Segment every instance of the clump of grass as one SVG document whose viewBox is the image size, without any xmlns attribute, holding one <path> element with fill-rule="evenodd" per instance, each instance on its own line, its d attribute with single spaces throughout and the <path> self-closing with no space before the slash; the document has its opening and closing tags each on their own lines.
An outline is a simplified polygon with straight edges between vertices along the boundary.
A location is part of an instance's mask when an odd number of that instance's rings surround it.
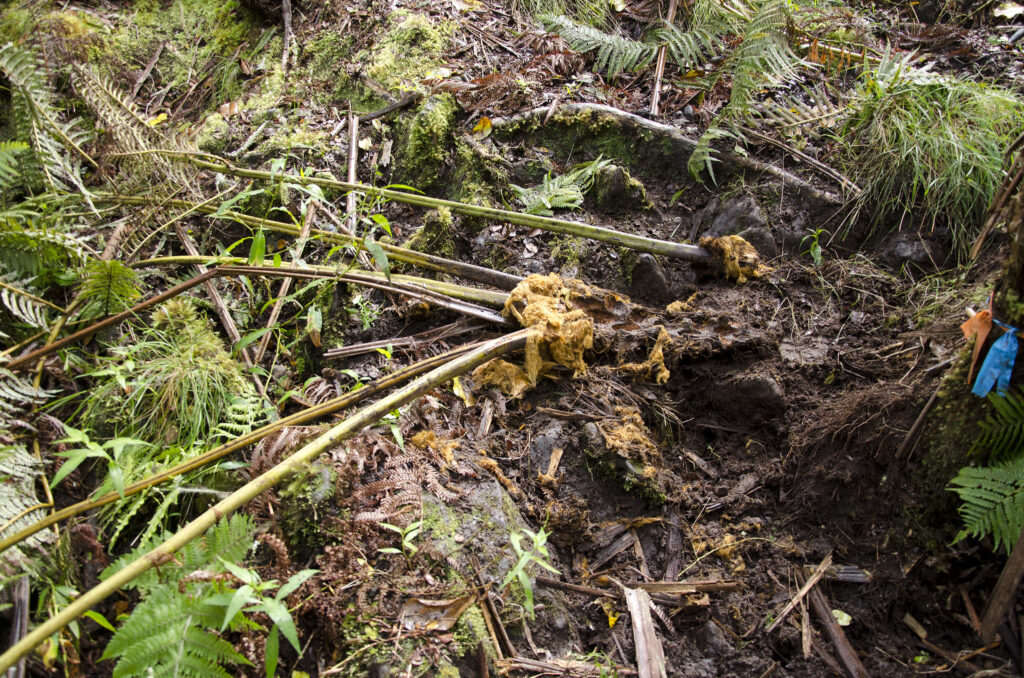
<svg viewBox="0 0 1024 678">
<path fill-rule="evenodd" d="M 239 403 L 251 402 L 252 385 L 246 381 L 237 363 L 231 358 L 222 341 L 207 325 L 206 319 L 186 301 L 179 299 L 167 303 L 154 312 L 151 326 L 140 330 L 139 340 L 129 346 L 115 350 L 115 357 L 108 359 L 92 376 L 100 377 L 100 383 L 87 394 L 83 409 L 83 417 L 90 427 L 104 434 L 133 437 L 157 444 L 188 447 L 195 443 L 208 441 L 217 435 L 218 425 L 236 418 Z"/>
<path fill-rule="evenodd" d="M 998 87 L 936 74 L 911 66 L 912 55 L 903 58 L 887 57 L 872 71 L 865 73 L 840 136 L 842 157 L 847 170 L 865 190 L 858 196 L 854 217 L 866 210 L 876 223 L 890 214 L 899 216 L 901 227 L 910 217 L 921 227 L 947 226 L 951 229 L 955 254 L 962 259 L 981 224 L 981 218 L 1003 177 L 1002 161 L 1005 150 L 1024 124 L 1024 101 L 1014 93 Z"/>
</svg>

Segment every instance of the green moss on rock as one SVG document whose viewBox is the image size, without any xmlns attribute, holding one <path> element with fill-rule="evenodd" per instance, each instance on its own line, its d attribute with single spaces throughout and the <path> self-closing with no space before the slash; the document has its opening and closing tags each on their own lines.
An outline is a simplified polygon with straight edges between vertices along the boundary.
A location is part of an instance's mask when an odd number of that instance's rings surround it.
<svg viewBox="0 0 1024 678">
<path fill-rule="evenodd" d="M 454 98 L 447 94 L 427 98 L 418 109 L 408 125 L 401 149 L 396 156 L 395 181 L 412 186 L 425 192 L 438 190 L 442 185 L 453 139 L 457 106 Z"/>
<path fill-rule="evenodd" d="M 229 138 L 229 124 L 225 118 L 218 113 L 211 113 L 204 121 L 196 139 L 197 146 L 200 150 L 219 155 L 226 150 Z"/>
<path fill-rule="evenodd" d="M 444 64 L 440 54 L 448 45 L 455 26 L 449 22 L 435 22 L 426 15 L 399 10 L 391 15 L 389 31 L 375 43 L 372 49 L 361 53 L 369 76 L 389 90 L 423 90 L 421 82 Z"/>
<path fill-rule="evenodd" d="M 425 213 L 422 226 L 402 245 L 407 248 L 448 257 L 452 257 L 455 253 L 455 244 L 453 227 L 454 223 L 453 216 L 449 208 L 443 206 Z"/>
</svg>

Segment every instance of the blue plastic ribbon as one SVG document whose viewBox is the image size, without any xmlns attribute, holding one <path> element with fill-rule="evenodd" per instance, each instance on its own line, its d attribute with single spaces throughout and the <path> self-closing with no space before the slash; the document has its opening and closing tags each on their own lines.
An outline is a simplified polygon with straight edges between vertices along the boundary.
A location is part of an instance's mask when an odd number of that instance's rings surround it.
<svg viewBox="0 0 1024 678">
<path fill-rule="evenodd" d="M 1017 329 L 994 319 L 993 322 L 1004 329 L 1005 333 L 993 343 L 980 369 L 972 391 L 974 395 L 984 398 L 995 385 L 1000 396 L 1008 390 L 1018 348 Z"/>
</svg>

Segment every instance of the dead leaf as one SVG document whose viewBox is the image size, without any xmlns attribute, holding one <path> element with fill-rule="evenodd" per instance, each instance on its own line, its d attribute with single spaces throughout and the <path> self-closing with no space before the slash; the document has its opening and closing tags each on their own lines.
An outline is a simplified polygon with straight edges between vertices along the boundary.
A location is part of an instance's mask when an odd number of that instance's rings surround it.
<svg viewBox="0 0 1024 678">
<path fill-rule="evenodd" d="M 482 116 L 472 130 L 473 137 L 478 140 L 481 140 L 489 136 L 492 130 L 492 122 L 490 118 L 486 116 Z"/>
<path fill-rule="evenodd" d="M 993 16 L 1002 18 L 1013 19 L 1020 15 L 1024 14 L 1024 6 L 1014 2 L 1004 2 L 996 7 L 993 11 Z"/>
<path fill-rule="evenodd" d="M 369 151 L 373 146 L 373 141 L 368 137 L 364 137 L 359 140 L 357 144 L 360 150 Z"/>
<path fill-rule="evenodd" d="M 399 619 L 406 630 L 447 631 L 455 625 L 461 615 L 473 602 L 473 596 L 464 596 L 456 599 L 438 600 L 432 600 L 413 598 L 406 600 L 399 615 Z"/>
</svg>

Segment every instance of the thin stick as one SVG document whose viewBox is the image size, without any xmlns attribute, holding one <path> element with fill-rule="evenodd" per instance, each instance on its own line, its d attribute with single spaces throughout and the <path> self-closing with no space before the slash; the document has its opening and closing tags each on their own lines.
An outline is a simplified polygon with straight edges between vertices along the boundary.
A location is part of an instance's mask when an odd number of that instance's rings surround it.
<svg viewBox="0 0 1024 678">
<path fill-rule="evenodd" d="M 484 329 L 487 326 L 477 323 L 468 323 L 460 321 L 412 335 L 351 345 L 328 350 L 322 355 L 326 359 L 337 359 L 372 352 L 378 349 L 391 347 L 395 349 L 408 347 L 414 348 Z"/>
<path fill-rule="evenodd" d="M 782 610 L 777 617 L 767 628 L 765 633 L 770 633 L 782 623 L 788 615 L 794 609 L 802 602 L 804 597 L 821 578 L 832 563 L 832 555 L 830 552 L 818 566 L 814 572 Z"/>
<path fill-rule="evenodd" d="M 133 267 L 157 266 L 202 263 L 217 263 L 226 271 L 236 270 L 245 268 L 248 273 L 272 276 L 284 276 L 333 278 L 346 275 L 357 275 L 386 282 L 387 277 L 380 272 L 355 269 L 350 272 L 329 266 L 317 266 L 309 265 L 298 268 L 285 269 L 273 267 L 273 260 L 264 260 L 262 266 L 246 267 L 247 260 L 240 257 L 218 257 L 166 256 L 133 263 Z M 440 281 L 396 274 L 391 274 L 391 280 L 401 283 L 407 283 L 440 293 L 453 298 L 501 308 L 509 297 L 507 293 L 478 288 L 473 288 Z"/>
<path fill-rule="evenodd" d="M 259 441 L 271 433 L 285 427 L 300 425 L 337 411 L 380 393 L 408 379 L 419 375 L 480 345 L 476 343 L 460 347 L 413 364 L 380 378 L 366 386 L 278 420 L 206 452 L 125 487 L 123 497 L 131 496 L 212 462 Z M 85 500 L 56 511 L 10 536 L 0 540 L 0 553 L 43 529 L 74 516 L 112 503 L 122 498 L 120 493 L 113 491 L 95 499 Z M 37 505 L 33 510 L 46 507 Z"/>
<path fill-rule="evenodd" d="M 53 342 L 13 360 L 4 366 L 10 370 L 18 370 L 38 359 L 42 358 L 94 333 L 100 329 L 120 322 L 135 315 L 139 312 L 190 289 L 216 275 L 216 270 L 211 270 L 182 283 L 166 291 L 140 303 L 127 310 L 99 321 L 62 339 Z"/>
<path fill-rule="evenodd" d="M 59 613 L 38 626 L 0 656 L 0 673 L 4 672 L 51 635 L 58 632 L 86 612 L 156 565 L 173 561 L 173 554 L 203 534 L 220 520 L 234 512 L 265 491 L 275 486 L 337 444 L 378 421 L 388 413 L 425 395 L 439 386 L 496 357 L 524 347 L 529 330 L 521 330 L 493 341 L 424 375 L 400 390 L 357 412 L 207 510 L 164 542 L 79 597 Z"/>
<path fill-rule="evenodd" d="M 301 259 L 316 208 L 316 202 L 309 202 L 305 216 L 295 245 L 296 249 L 292 264 L 293 269 Z M 290 288 L 292 278 L 286 277 L 282 282 L 278 292 L 277 297 L 266 326 L 268 330 L 276 325 Z M 269 330 L 261 339 L 254 358 L 256 364 L 260 363 L 267 349 L 271 335 Z"/>
<path fill-rule="evenodd" d="M 987 644 L 992 642 L 1000 623 L 1006 616 L 1015 599 L 1024 571 L 1024 532 L 1022 532 L 1011 552 L 1010 556 L 999 578 L 987 605 L 981 621 L 981 639 Z M 1013 642 L 1013 638 L 1003 638 L 1008 643 Z"/>
<path fill-rule="evenodd" d="M 359 119 L 352 111 L 350 103 L 348 114 L 348 150 L 347 179 L 350 184 L 357 184 L 358 146 L 358 127 Z M 353 236 L 356 232 L 357 218 L 356 214 L 357 208 L 357 197 L 355 192 L 350 190 L 346 197 L 346 204 L 348 232 Z"/>
<path fill-rule="evenodd" d="M 233 347 L 241 341 L 241 335 L 230 312 L 211 279 L 207 279 L 203 283 L 210 298 Z M 175 222 L 174 227 L 185 249 L 193 256 L 199 256 L 198 250 L 179 222 Z M 250 375 L 261 397 L 266 398 L 266 389 L 258 375 L 254 371 L 250 371 Z M 247 347 L 242 347 L 239 352 L 244 362 L 250 367 L 255 365 L 249 353 Z M 195 268 L 201 275 L 209 269 L 202 263 L 196 263 Z"/>
<path fill-rule="evenodd" d="M 842 628 L 831 614 L 831 610 L 824 596 L 819 589 L 815 588 L 809 592 L 808 597 L 814 612 L 821 624 L 825 626 L 826 633 L 832 642 L 841 663 L 851 678 L 869 678 L 869 675 L 846 636 Z M 802 576 L 798 572 L 797 576 L 798 580 L 802 580 Z"/>
<path fill-rule="evenodd" d="M 291 39 L 293 35 L 292 26 L 292 21 L 291 0 L 282 0 L 282 6 L 283 28 L 284 33 L 283 38 L 283 50 L 281 62 L 282 73 L 286 75 L 288 72 L 290 51 L 291 47 Z"/>
<path fill-rule="evenodd" d="M 441 199 L 395 190 L 311 176 L 285 175 L 236 167 L 224 159 L 216 163 L 188 154 L 182 154 L 168 150 L 166 154 L 179 155 L 186 158 L 198 167 L 236 176 L 264 180 L 285 180 L 302 185 L 318 185 L 322 187 L 351 191 L 358 191 L 406 204 L 430 208 L 446 207 L 456 213 L 526 226 L 552 232 L 579 236 L 641 251 L 696 262 L 710 262 L 714 258 L 709 251 L 701 247 L 654 239 L 582 223 Z"/>
<path fill-rule="evenodd" d="M 420 267 L 444 272 L 462 278 L 479 282 L 503 289 L 513 289 L 524 278 L 502 272 L 444 258 L 384 243 L 378 243 L 390 258 Z M 232 211 L 223 211 L 217 217 L 253 227 L 296 236 L 301 230 L 291 224 L 255 217 Z M 350 234 L 311 229 L 312 235 L 324 241 L 360 247 L 363 240 Z M 129 196 L 109 194 L 101 194 L 97 201 L 133 205 L 154 204 L 154 199 L 143 196 Z M 216 213 L 218 208 L 207 204 L 196 205 L 187 201 L 177 200 L 168 203 L 181 208 L 185 208 L 208 215 Z"/>
<path fill-rule="evenodd" d="M 662 45 L 658 51 L 657 60 L 655 70 L 655 76 L 650 109 L 650 113 L 653 117 L 659 115 L 660 92 L 666 61 L 667 49 L 667 45 Z M 674 20 L 677 8 L 677 0 L 670 0 L 666 22 L 671 25 Z"/>
<path fill-rule="evenodd" d="M 134 100 L 144 82 L 148 79 L 159 59 L 167 43 L 163 40 L 158 46 L 153 56 L 143 71 L 137 79 L 135 83 L 129 98 Z"/>
</svg>

